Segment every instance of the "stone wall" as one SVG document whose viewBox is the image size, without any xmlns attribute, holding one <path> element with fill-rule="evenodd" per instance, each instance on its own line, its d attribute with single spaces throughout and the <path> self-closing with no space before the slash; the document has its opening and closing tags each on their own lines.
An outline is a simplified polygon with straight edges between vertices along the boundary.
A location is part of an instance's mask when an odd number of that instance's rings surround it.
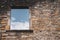
<svg viewBox="0 0 60 40">
<path fill-rule="evenodd" d="M 19 33 L 15 32 L 5 32 L 3 33 L 2 34 L 2 40 L 32 40 L 32 35 L 31 37 L 32 33 L 28 32 L 17 32 Z"/>
<path fill-rule="evenodd" d="M 57 1 L 52 2 L 54 1 L 50 2 L 52 1 L 44 1 L 40 0 L 42 1 L 38 1 L 34 3 L 29 6 L 31 17 L 30 21 L 31 25 L 30 23 L 31 26 L 30 29 L 33 30 L 33 33 L 27 33 L 29 32 L 25 33 L 25 32 L 22 33 L 18 32 L 20 33 L 16 32 L 6 32 L 2 33 L 2 40 L 60 40 L 60 4 L 59 6 L 60 3 Z M 6 26 L 6 28 L 7 28 L 7 27 Z"/>
<path fill-rule="evenodd" d="M 0 0 L 0 30 L 8 30 L 10 25 L 8 25 L 8 22 L 10 18 L 10 4 L 8 3 L 11 3 L 7 0 Z"/>
<path fill-rule="evenodd" d="M 59 13 L 60 9 L 60 4 L 59 6 L 60 3 L 56 2 L 57 1 L 53 2 L 49 2 L 45 1 L 46 2 L 43 1 L 41 2 L 37 2 L 33 5 L 30 7 L 31 12 L 30 10 L 31 14 L 31 21 L 32 25 L 31 23 L 33 29 L 40 30 L 58 30 L 56 29 L 60 27 L 60 20 L 59 22 L 60 18 L 60 11 Z"/>
<path fill-rule="evenodd" d="M 52 1 L 43 1 L 39 2 L 39 1 L 34 4 L 30 6 L 31 20 L 31 26 L 32 24 L 31 28 L 32 30 L 33 28 L 34 32 L 33 40 L 60 40 L 60 4 L 59 6 L 60 3 L 59 2 L 55 0 L 55 1 L 50 2 Z"/>
</svg>

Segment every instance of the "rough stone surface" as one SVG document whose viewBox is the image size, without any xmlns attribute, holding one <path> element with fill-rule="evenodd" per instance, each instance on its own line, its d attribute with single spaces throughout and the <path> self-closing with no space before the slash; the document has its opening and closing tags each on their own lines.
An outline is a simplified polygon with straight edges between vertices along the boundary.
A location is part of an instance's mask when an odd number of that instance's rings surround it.
<svg viewBox="0 0 60 40">
<path fill-rule="evenodd" d="M 7 39 L 12 40 L 32 40 L 32 35 L 31 37 L 32 33 L 25 33 L 21 32 L 23 33 L 12 32 L 14 33 L 10 32 L 5 32 L 7 33 L 2 33 L 2 40 L 9 40 Z"/>
<path fill-rule="evenodd" d="M 60 5 L 59 1 L 57 2 L 58 1 L 53 2 L 47 1 L 43 1 L 41 2 L 39 1 L 35 3 L 29 7 L 31 16 L 30 23 L 31 23 L 31 27 L 30 27 L 33 31 L 33 33 L 22 33 L 12 32 L 8 32 L 2 33 L 2 40 L 60 40 Z"/>
<path fill-rule="evenodd" d="M 30 7 L 31 12 L 30 10 L 31 14 L 32 27 L 34 30 L 59 30 L 55 28 L 59 28 L 60 26 L 60 20 L 59 22 L 60 18 L 60 15 L 59 10 L 60 12 L 60 7 L 58 5 L 60 4 L 56 2 L 50 3 L 52 2 L 48 3 L 50 2 L 38 2 L 36 3 Z"/>
<path fill-rule="evenodd" d="M 57 1 L 53 2 L 48 2 L 44 1 L 46 2 L 36 2 L 35 4 L 30 7 L 31 12 L 30 10 L 31 16 L 31 22 L 32 28 L 34 31 L 34 33 L 33 40 L 60 40 L 60 33 L 59 35 L 60 31 L 60 6 L 59 5 L 60 3 L 56 2 Z M 58 30 L 59 30 L 59 31 L 58 32 Z"/>
<path fill-rule="evenodd" d="M 60 40 L 60 34 L 57 34 L 60 32 L 56 31 L 41 31 L 39 32 L 35 32 L 34 35 L 35 35 L 33 39 L 36 40 Z"/>
</svg>

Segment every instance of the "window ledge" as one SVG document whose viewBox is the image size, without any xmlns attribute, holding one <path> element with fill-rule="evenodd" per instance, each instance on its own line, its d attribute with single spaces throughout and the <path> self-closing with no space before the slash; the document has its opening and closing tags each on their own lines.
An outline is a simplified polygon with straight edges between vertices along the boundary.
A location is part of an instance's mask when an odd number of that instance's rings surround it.
<svg viewBox="0 0 60 40">
<path fill-rule="evenodd" d="M 8 30 L 5 32 L 28 32 L 26 33 L 30 32 L 28 33 L 33 33 L 33 30 Z"/>
</svg>

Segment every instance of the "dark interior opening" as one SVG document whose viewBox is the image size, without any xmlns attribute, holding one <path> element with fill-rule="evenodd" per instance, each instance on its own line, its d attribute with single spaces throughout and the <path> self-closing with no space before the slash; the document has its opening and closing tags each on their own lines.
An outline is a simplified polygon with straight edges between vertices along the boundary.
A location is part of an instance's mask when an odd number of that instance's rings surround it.
<svg viewBox="0 0 60 40">
<path fill-rule="evenodd" d="M 27 6 L 11 6 L 11 9 L 29 9 L 29 7 Z"/>
</svg>

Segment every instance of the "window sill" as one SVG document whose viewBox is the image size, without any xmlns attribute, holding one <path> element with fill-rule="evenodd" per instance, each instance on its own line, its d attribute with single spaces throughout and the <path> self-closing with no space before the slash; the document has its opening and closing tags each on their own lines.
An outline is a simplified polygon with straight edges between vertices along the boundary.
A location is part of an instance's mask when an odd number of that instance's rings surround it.
<svg viewBox="0 0 60 40">
<path fill-rule="evenodd" d="M 33 30 L 6 30 L 6 32 L 22 32 L 33 33 Z"/>
</svg>

